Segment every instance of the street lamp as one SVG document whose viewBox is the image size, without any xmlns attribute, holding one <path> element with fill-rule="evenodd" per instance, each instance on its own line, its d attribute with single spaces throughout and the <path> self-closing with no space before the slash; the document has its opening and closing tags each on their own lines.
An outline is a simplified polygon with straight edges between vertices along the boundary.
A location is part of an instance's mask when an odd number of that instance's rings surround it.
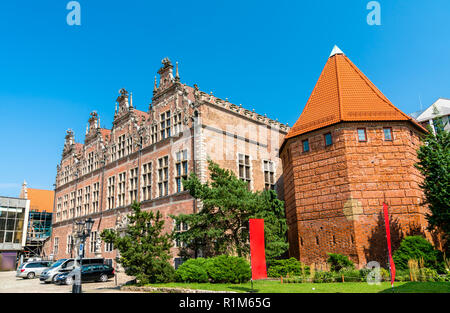
<svg viewBox="0 0 450 313">
<path fill-rule="evenodd" d="M 84 256 L 84 247 L 86 238 L 89 237 L 94 223 L 94 221 L 90 218 L 84 221 L 80 221 L 76 222 L 76 231 L 77 237 L 81 240 L 79 249 L 78 262 L 76 262 L 75 276 L 75 280 L 72 289 L 72 293 L 82 293 L 81 282 L 81 271 L 82 259 Z"/>
</svg>

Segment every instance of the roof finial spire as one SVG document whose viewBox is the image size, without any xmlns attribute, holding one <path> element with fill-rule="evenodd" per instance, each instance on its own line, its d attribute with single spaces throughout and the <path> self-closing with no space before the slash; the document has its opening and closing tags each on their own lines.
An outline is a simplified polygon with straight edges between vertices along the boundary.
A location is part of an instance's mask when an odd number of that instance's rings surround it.
<svg viewBox="0 0 450 313">
<path fill-rule="evenodd" d="M 334 45 L 334 46 L 331 53 L 329 57 L 331 57 L 337 54 L 344 54 L 342 50 L 338 47 L 336 46 L 338 45 Z"/>
<path fill-rule="evenodd" d="M 154 83 L 154 87 L 153 91 L 156 92 L 157 88 L 157 78 L 155 75 Z"/>
<path fill-rule="evenodd" d="M 178 60 L 176 63 L 176 71 L 175 80 L 178 81 L 180 80 L 179 72 L 178 65 Z"/>
</svg>

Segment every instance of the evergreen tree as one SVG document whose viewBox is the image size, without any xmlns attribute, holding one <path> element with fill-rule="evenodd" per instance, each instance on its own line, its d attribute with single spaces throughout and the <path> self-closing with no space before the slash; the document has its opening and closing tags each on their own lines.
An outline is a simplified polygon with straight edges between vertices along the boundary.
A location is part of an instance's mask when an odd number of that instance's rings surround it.
<svg viewBox="0 0 450 313">
<path fill-rule="evenodd" d="M 186 223 L 189 227 L 187 231 L 176 233 L 174 237 L 186 244 L 185 248 L 181 251 L 183 256 L 190 256 L 190 250 L 196 252 L 201 250 L 204 257 L 211 257 L 223 254 L 235 254 L 246 257 L 249 253 L 249 218 L 264 218 L 265 226 L 266 256 L 268 260 L 278 257 L 284 253 L 288 247 L 286 240 L 287 227 L 285 218 L 284 203 L 277 198 L 275 191 L 251 192 L 248 187 L 248 183 L 237 178 L 233 172 L 222 168 L 209 159 L 210 182 L 202 183 L 193 172 L 188 180 L 182 181 L 185 187 L 195 199 L 201 201 L 202 209 L 197 213 L 185 215 L 171 216 L 178 223 Z"/>
<path fill-rule="evenodd" d="M 134 202 L 131 207 L 133 212 L 128 216 L 129 222 L 124 235 L 118 231 L 107 229 L 101 233 L 101 237 L 105 242 L 113 244 L 115 248 L 119 250 L 121 258 L 117 261 L 125 268 L 126 275 L 135 276 L 139 284 L 165 282 L 174 280 L 174 270 L 169 261 L 171 258 L 170 248 L 172 247 L 172 235 L 167 233 L 163 234 L 164 222 L 163 218 L 160 212 L 142 211 L 139 203 Z"/>
<path fill-rule="evenodd" d="M 441 119 L 435 119 L 436 126 L 435 129 L 436 133 L 435 135 L 430 127 L 429 132 L 423 139 L 423 144 L 419 149 L 417 154 L 419 161 L 416 166 L 424 177 L 424 181 L 420 185 L 424 192 L 425 196 L 424 204 L 428 204 L 430 212 L 427 216 L 429 226 L 429 230 L 443 230 L 448 240 L 450 235 L 450 133 L 444 130 L 444 126 Z"/>
</svg>

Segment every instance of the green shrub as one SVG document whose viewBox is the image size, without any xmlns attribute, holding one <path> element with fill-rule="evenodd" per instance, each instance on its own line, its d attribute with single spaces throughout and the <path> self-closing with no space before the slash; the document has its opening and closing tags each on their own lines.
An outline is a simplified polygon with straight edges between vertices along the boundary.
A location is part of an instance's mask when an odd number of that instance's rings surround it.
<svg viewBox="0 0 450 313">
<path fill-rule="evenodd" d="M 421 268 L 419 271 L 418 279 L 422 282 L 432 282 L 437 281 L 439 280 L 439 276 L 436 270 L 428 268 Z"/>
<path fill-rule="evenodd" d="M 203 283 L 208 282 L 208 274 L 206 268 L 207 259 L 201 258 L 191 259 L 188 260 L 178 267 L 175 274 L 175 278 L 177 282 L 183 282 L 194 283 L 192 282 Z"/>
<path fill-rule="evenodd" d="M 391 277 L 390 279 L 390 272 L 387 270 L 383 268 L 380 268 L 381 279 L 384 281 L 390 281 Z"/>
<path fill-rule="evenodd" d="M 354 269 L 354 264 L 347 256 L 340 254 L 332 253 L 328 253 L 328 256 L 327 263 L 330 264 L 331 270 L 332 271 L 338 272 L 342 269 Z"/>
<path fill-rule="evenodd" d="M 278 260 L 273 260 L 270 264 L 267 271 L 268 277 L 283 277 L 292 276 L 309 275 L 309 267 L 303 264 L 303 269 L 304 273 L 302 273 L 302 263 L 298 260 L 294 258 Z"/>
<path fill-rule="evenodd" d="M 240 257 L 231 256 L 225 255 L 221 255 L 210 259 L 206 262 L 206 270 L 210 279 L 214 283 L 241 283 L 248 282 L 251 278 L 251 270 L 250 265 L 244 258 Z"/>
<path fill-rule="evenodd" d="M 403 239 L 399 248 L 395 252 L 393 256 L 394 262 L 397 269 L 404 270 L 408 269 L 408 261 L 413 259 L 419 262 L 423 261 L 423 266 L 427 268 L 432 268 L 437 270 L 442 273 L 445 269 L 443 261 L 442 253 L 434 248 L 424 237 L 418 236 L 408 236 Z"/>
<path fill-rule="evenodd" d="M 362 277 L 361 274 L 362 273 L 358 270 L 353 270 L 343 269 L 338 272 L 335 272 L 335 280 L 340 282 L 342 281 L 342 277 L 344 277 L 344 282 L 360 282 Z"/>
<path fill-rule="evenodd" d="M 332 272 L 324 271 L 317 271 L 316 273 L 315 271 L 314 282 L 315 283 L 326 283 L 333 282 L 335 279 L 334 275 Z"/>
</svg>

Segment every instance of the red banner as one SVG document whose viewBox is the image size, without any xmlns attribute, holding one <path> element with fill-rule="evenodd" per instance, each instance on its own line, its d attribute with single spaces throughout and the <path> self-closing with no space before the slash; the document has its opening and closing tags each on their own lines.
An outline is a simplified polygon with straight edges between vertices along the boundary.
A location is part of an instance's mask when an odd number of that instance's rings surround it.
<svg viewBox="0 0 450 313">
<path fill-rule="evenodd" d="M 267 278 L 266 263 L 265 252 L 264 229 L 264 219 L 249 219 L 250 241 L 251 264 L 252 274 L 252 279 L 254 280 Z"/>
<path fill-rule="evenodd" d="M 395 279 L 395 265 L 392 256 L 391 243 L 390 228 L 389 223 L 388 206 L 384 203 L 383 202 L 383 207 L 385 223 L 387 241 L 389 256 L 389 260 L 391 279 L 391 285 L 392 287 Z"/>
</svg>

